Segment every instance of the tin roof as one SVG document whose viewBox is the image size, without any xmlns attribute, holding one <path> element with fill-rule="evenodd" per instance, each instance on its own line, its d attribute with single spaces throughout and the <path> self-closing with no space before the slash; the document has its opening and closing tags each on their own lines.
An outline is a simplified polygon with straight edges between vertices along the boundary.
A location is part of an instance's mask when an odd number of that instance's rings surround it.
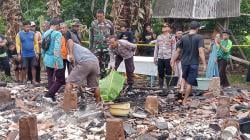
<svg viewBox="0 0 250 140">
<path fill-rule="evenodd" d="M 240 16 L 240 0 L 155 0 L 155 2 L 153 6 L 153 17 L 156 18 L 174 18 L 193 19 L 212 19 L 221 18 L 232 17 L 236 17 Z"/>
</svg>

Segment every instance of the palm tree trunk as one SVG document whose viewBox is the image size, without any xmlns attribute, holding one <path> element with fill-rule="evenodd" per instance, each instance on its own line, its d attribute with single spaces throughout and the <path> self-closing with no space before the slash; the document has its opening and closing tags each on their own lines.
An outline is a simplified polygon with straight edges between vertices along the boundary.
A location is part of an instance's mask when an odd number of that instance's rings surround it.
<svg viewBox="0 0 250 140">
<path fill-rule="evenodd" d="M 22 19 L 22 16 L 20 2 L 19 0 L 4 0 L 1 5 L 0 8 L 1 10 L 1 14 L 7 25 L 6 36 L 10 41 L 15 41 L 15 37 L 16 35 L 19 31 L 19 26 Z"/>
<path fill-rule="evenodd" d="M 150 21 L 152 13 L 152 3 L 151 5 L 152 0 L 113 0 L 112 11 L 111 15 L 114 17 L 114 24 L 116 31 L 120 31 L 120 28 L 124 26 L 130 28 L 138 33 L 138 34 L 142 32 L 143 25 L 146 23 L 150 23 Z"/>
<path fill-rule="evenodd" d="M 47 3 L 48 10 L 47 11 L 48 16 L 52 17 L 53 18 L 59 17 L 61 13 L 60 12 L 60 4 L 59 0 L 48 0 Z"/>
</svg>

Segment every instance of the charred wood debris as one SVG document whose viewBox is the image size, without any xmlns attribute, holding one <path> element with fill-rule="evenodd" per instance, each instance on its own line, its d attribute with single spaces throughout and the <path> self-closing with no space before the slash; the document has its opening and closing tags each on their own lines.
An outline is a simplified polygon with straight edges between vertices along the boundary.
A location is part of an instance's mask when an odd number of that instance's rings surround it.
<svg viewBox="0 0 250 140">
<path fill-rule="evenodd" d="M 77 102 L 78 108 L 69 112 L 64 111 L 61 103 L 63 99 L 63 87 L 57 95 L 58 99 L 58 104 L 53 104 L 48 102 L 43 99 L 43 95 L 47 91 L 45 83 L 35 87 L 31 84 L 21 85 L 14 83 L 8 83 L 6 87 L 0 87 L 0 139 L 13 140 L 75 140 L 119 140 L 200 140 L 215 140 L 219 139 L 226 140 L 232 139 L 245 140 L 250 140 L 250 92 L 246 90 L 234 88 L 219 90 L 213 84 L 208 91 L 202 91 L 194 90 L 193 95 L 190 96 L 189 106 L 182 106 L 180 102 L 181 96 L 178 90 L 174 88 L 170 88 L 162 90 L 157 88 L 146 88 L 141 82 L 130 92 L 123 92 L 120 97 L 112 103 L 106 103 L 96 104 L 90 92 L 82 93 L 78 90 L 74 91 L 80 95 Z"/>
</svg>

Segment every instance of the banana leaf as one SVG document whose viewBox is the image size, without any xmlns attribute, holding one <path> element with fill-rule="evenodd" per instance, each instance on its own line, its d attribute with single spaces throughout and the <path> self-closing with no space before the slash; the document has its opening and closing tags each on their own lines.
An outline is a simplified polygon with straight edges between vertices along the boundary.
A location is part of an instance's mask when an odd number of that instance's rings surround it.
<svg viewBox="0 0 250 140">
<path fill-rule="evenodd" d="M 102 100 L 106 102 L 110 101 L 114 101 L 119 95 L 121 91 L 123 88 L 124 83 L 125 81 L 125 77 L 117 72 L 118 71 L 111 71 L 110 74 L 101 80 L 100 81 L 99 83 L 100 87 L 100 91 Z"/>
</svg>

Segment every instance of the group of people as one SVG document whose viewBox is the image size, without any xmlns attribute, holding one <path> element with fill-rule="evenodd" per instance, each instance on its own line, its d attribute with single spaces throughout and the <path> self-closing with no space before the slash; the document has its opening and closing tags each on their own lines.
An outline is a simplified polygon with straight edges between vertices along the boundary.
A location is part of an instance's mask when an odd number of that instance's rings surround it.
<svg viewBox="0 0 250 140">
<path fill-rule="evenodd" d="M 200 28 L 200 24 L 196 21 L 192 21 L 190 24 L 190 30 L 187 35 L 183 35 L 182 31 L 177 29 L 175 35 L 171 34 L 172 30 L 170 24 L 166 23 L 162 26 L 162 33 L 153 41 L 150 43 L 155 43 L 154 54 L 154 61 L 158 68 L 159 87 L 162 88 L 164 84 L 164 80 L 166 80 L 166 85 L 169 86 L 171 78 L 166 77 L 175 75 L 179 77 L 178 86 L 180 87 L 180 91 L 184 94 L 183 104 L 186 104 L 188 97 L 192 91 L 192 86 L 197 86 L 197 80 L 200 61 L 201 60 L 203 67 L 204 72 L 206 72 L 206 77 L 209 78 L 216 77 L 220 77 L 221 85 L 223 87 L 230 87 L 227 76 L 226 71 L 228 60 L 229 60 L 232 46 L 232 42 L 229 38 L 231 33 L 230 30 L 226 29 L 222 32 L 222 40 L 220 34 L 217 34 L 215 38 L 209 47 L 205 47 L 204 42 L 202 35 L 198 34 Z M 209 55 L 208 66 L 205 59 L 205 50 L 210 51 Z"/>
<path fill-rule="evenodd" d="M 94 96 L 97 102 L 101 100 L 100 95 L 99 84 L 100 74 L 105 72 L 107 67 L 116 70 L 124 59 L 128 77 L 128 90 L 131 90 L 134 82 L 133 75 L 134 68 L 133 61 L 133 56 L 137 46 L 126 40 L 119 40 L 114 34 L 114 29 L 112 21 L 105 19 L 104 10 L 98 10 L 96 14 L 96 19 L 92 22 L 90 30 L 90 45 L 89 49 L 82 46 L 79 30 L 81 25 L 79 20 L 75 19 L 73 21 L 71 30 L 68 25 L 58 18 L 54 18 L 49 21 L 46 21 L 42 26 L 43 33 L 36 31 L 36 25 L 34 22 L 26 21 L 23 22 L 22 29 L 16 36 L 15 43 L 7 41 L 7 40 L 4 36 L 0 36 L 0 62 L 4 69 L 6 75 L 11 76 L 10 71 L 10 65 L 9 58 L 12 58 L 15 72 L 15 81 L 24 84 L 30 80 L 32 84 L 37 85 L 41 80 L 40 74 L 41 70 L 40 64 L 43 64 L 47 72 L 48 86 L 48 90 L 45 94 L 45 98 L 56 102 L 56 94 L 61 87 L 65 84 L 65 92 L 71 92 L 75 86 L 82 88 L 87 87 L 94 89 Z M 66 68 L 68 71 L 68 76 L 66 81 L 65 74 Z"/>
<path fill-rule="evenodd" d="M 50 22 L 46 21 L 42 27 L 43 34 L 36 30 L 36 23 L 27 21 L 23 22 L 23 29 L 17 34 L 15 43 L 7 41 L 4 36 L 0 36 L 0 64 L 4 67 L 6 75 L 10 76 L 10 72 L 9 57 L 13 58 L 16 82 L 26 83 L 29 79 L 34 84 L 38 84 L 41 80 L 40 76 L 41 68 L 41 59 L 46 69 L 48 82 L 48 91 L 44 97 L 56 102 L 56 92 L 65 84 L 65 92 L 71 92 L 74 87 L 88 87 L 93 89 L 95 98 L 98 103 L 100 100 L 99 78 L 105 77 L 107 67 L 116 71 L 123 60 L 126 68 L 128 90 L 133 89 L 134 79 L 134 71 L 135 69 L 133 57 L 138 47 L 134 43 L 133 34 L 127 28 L 123 27 L 118 37 L 115 34 L 113 23 L 105 18 L 103 10 L 98 10 L 96 14 L 96 20 L 93 21 L 90 28 L 90 48 L 83 47 L 79 33 L 80 21 L 74 18 L 71 30 L 60 18 L 53 18 Z M 190 22 L 190 30 L 188 35 L 182 35 L 182 30 L 176 30 L 176 34 L 171 34 L 172 30 L 170 24 L 166 23 L 162 26 L 162 34 L 156 37 L 152 30 L 150 25 L 145 26 L 146 30 L 143 34 L 143 41 L 147 43 L 155 43 L 155 48 L 146 50 L 148 55 L 153 55 L 155 64 L 158 66 L 159 86 L 163 89 L 165 77 L 174 73 L 179 76 L 179 84 L 185 95 L 183 102 L 185 104 L 189 95 L 192 91 L 192 86 L 197 86 L 196 79 L 198 75 L 199 59 L 200 57 L 205 71 L 207 69 L 207 65 L 205 60 L 204 43 L 202 36 L 198 34 L 200 25 L 197 21 Z M 207 77 L 221 76 L 221 80 L 222 86 L 229 86 L 226 74 L 226 67 L 232 45 L 232 43 L 229 39 L 229 32 L 226 30 L 223 34 L 223 41 L 218 34 L 208 49 L 211 51 L 208 65 Z M 65 74 L 66 68 L 68 71 L 68 77 L 66 81 Z M 170 81 L 167 78 L 167 86 Z"/>
</svg>

